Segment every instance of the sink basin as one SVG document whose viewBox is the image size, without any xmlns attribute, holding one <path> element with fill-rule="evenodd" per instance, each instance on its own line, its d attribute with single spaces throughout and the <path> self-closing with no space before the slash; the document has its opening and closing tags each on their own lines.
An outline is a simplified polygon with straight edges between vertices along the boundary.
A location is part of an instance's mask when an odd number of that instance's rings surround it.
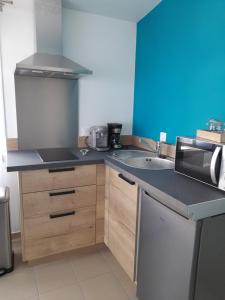
<svg viewBox="0 0 225 300">
<path fill-rule="evenodd" d="M 119 150 L 121 151 L 116 151 L 110 156 L 114 159 L 115 159 L 128 166 L 140 169 L 159 170 L 173 169 L 174 167 L 174 162 L 167 159 L 157 157 L 157 154 L 153 152 L 136 150 Z"/>
<path fill-rule="evenodd" d="M 157 155 L 156 153 L 148 151 L 134 150 L 117 150 L 119 151 L 114 151 L 111 156 L 113 158 L 119 160 L 124 160 L 132 158 L 150 157 L 156 157 Z"/>
<path fill-rule="evenodd" d="M 174 162 L 170 161 L 171 160 L 155 157 L 138 157 L 134 158 L 131 158 L 124 160 L 124 164 L 128 165 L 129 166 L 142 169 L 158 170 L 173 169 L 174 167 Z"/>
</svg>

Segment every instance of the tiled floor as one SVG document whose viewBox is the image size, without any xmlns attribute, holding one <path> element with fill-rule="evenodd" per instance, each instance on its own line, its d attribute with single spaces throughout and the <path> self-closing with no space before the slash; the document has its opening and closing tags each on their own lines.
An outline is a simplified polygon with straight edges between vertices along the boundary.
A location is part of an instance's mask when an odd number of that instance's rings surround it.
<svg viewBox="0 0 225 300">
<path fill-rule="evenodd" d="M 118 263 L 107 249 L 96 250 L 90 249 L 84 253 L 78 253 L 71 255 L 60 256 L 60 258 L 43 262 L 33 266 L 29 266 L 21 262 L 20 244 L 20 240 L 14 242 L 15 262 L 15 271 L 7 275 L 0 278 L 0 300 L 135 300 L 135 287 Z"/>
</svg>

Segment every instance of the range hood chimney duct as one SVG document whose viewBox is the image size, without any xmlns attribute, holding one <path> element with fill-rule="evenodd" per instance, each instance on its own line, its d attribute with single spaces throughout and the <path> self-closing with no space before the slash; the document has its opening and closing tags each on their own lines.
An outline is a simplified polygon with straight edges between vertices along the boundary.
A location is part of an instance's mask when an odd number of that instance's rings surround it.
<svg viewBox="0 0 225 300">
<path fill-rule="evenodd" d="M 35 6 L 35 13 L 36 29 L 37 51 L 39 53 L 46 53 L 51 54 L 62 55 L 62 5 L 61 0 L 35 0 L 34 4 Z"/>
<path fill-rule="evenodd" d="M 26 76 L 71 79 L 77 79 L 84 75 L 89 75 L 93 72 L 67 58 L 62 55 L 63 51 L 62 40 L 62 0 L 34 0 L 36 28 L 36 35 L 37 53 L 18 63 L 16 67 L 15 75 Z"/>
</svg>

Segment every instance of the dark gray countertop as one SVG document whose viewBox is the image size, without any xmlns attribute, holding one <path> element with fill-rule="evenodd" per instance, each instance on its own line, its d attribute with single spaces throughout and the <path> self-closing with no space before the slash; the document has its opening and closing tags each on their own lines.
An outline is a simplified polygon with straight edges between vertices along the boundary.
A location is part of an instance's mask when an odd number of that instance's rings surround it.
<svg viewBox="0 0 225 300">
<path fill-rule="evenodd" d="M 172 170 L 165 170 L 155 171 L 132 168 L 117 161 L 110 157 L 110 153 L 106 152 L 99 152 L 92 150 L 85 156 L 82 156 L 78 149 L 73 151 L 79 158 L 79 160 L 54 162 L 44 164 L 36 151 L 9 151 L 7 157 L 7 172 L 52 168 L 67 167 L 65 166 L 88 164 L 100 164 L 105 162 L 108 165 L 116 169 L 124 175 L 138 183 L 139 186 L 150 194 L 159 201 L 188 218 L 199 219 L 220 214 L 225 213 L 225 192 L 216 189 L 176 173 Z"/>
</svg>

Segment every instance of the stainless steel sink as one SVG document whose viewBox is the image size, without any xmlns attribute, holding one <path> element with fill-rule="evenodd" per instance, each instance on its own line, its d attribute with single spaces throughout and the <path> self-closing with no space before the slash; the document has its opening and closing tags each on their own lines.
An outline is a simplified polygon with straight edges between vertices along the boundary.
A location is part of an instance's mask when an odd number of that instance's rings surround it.
<svg viewBox="0 0 225 300">
<path fill-rule="evenodd" d="M 143 169 L 157 170 L 172 169 L 174 168 L 174 163 L 171 161 L 166 159 L 155 157 L 139 157 L 135 158 L 131 158 L 124 161 L 124 165 L 125 164 L 132 167 Z"/>
<path fill-rule="evenodd" d="M 157 155 L 156 153 L 148 151 L 134 150 L 117 150 L 119 151 L 114 151 L 111 156 L 113 158 L 117 160 L 124 160 L 132 158 L 143 157 L 156 157 Z"/>
<path fill-rule="evenodd" d="M 123 150 L 121 151 L 115 151 L 112 155 L 111 157 L 115 159 L 128 166 L 140 169 L 159 170 L 173 169 L 174 167 L 174 162 L 167 159 L 157 157 L 157 154 L 153 152 L 146 151 L 132 150 Z"/>
</svg>

